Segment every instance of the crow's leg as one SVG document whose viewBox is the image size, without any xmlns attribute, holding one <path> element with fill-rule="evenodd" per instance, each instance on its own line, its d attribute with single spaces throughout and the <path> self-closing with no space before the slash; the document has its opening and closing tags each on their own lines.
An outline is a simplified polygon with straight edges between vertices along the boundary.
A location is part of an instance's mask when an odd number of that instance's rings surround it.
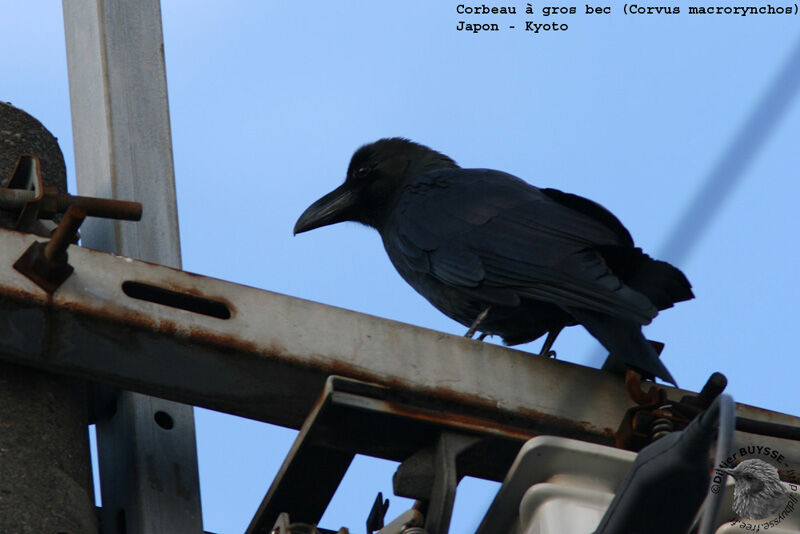
<svg viewBox="0 0 800 534">
<path fill-rule="evenodd" d="M 471 339 L 474 335 L 481 323 L 487 316 L 492 306 L 487 306 L 477 317 L 468 330 L 464 336 Z"/>
<path fill-rule="evenodd" d="M 479 341 L 483 341 L 487 336 L 492 335 L 490 332 L 483 331 L 481 334 L 478 338 Z"/>
<path fill-rule="evenodd" d="M 548 335 L 545 341 L 539 354 L 539 356 L 556 358 L 556 352 L 551 350 L 550 350 L 555 340 L 564 326 L 558 327 L 548 332 Z"/>
</svg>

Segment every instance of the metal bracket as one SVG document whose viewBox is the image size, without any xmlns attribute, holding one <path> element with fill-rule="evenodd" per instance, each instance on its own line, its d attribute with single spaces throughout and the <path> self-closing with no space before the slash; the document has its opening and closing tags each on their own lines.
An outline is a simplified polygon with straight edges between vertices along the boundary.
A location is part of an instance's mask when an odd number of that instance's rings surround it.
<svg viewBox="0 0 800 534">
<path fill-rule="evenodd" d="M 463 474 L 459 468 L 458 460 L 460 455 L 482 440 L 477 436 L 445 430 L 440 433 L 434 446 L 423 448 L 404 461 L 398 468 L 393 478 L 394 494 L 405 497 L 417 499 L 423 503 L 425 510 L 425 527 L 429 534 L 445 534 L 448 530 L 457 486 Z"/>
<path fill-rule="evenodd" d="M 0 209 L 19 209 L 19 214 L 14 228 L 21 229 L 30 228 L 35 221 L 39 219 L 39 211 L 51 207 L 48 202 L 43 202 L 45 190 L 41 173 L 41 167 L 38 157 L 30 154 L 23 154 L 19 158 L 11 175 L 5 187 L 0 188 Z"/>
<path fill-rule="evenodd" d="M 34 242 L 13 265 L 15 269 L 26 276 L 49 293 L 53 293 L 72 273 L 74 269 L 68 262 L 67 247 L 77 239 L 77 231 L 87 215 L 84 209 L 71 205 L 66 215 L 54 232 L 49 242 Z"/>
<path fill-rule="evenodd" d="M 65 213 L 72 205 L 82 208 L 87 216 L 136 221 L 140 220 L 142 215 L 142 203 L 73 195 L 58 192 L 54 187 L 44 186 L 39 158 L 31 154 L 22 154 L 19 159 L 6 186 L 0 189 L 0 209 L 17 212 L 18 216 L 15 228 L 25 230 L 40 219 L 52 219 L 61 213 Z"/>
<path fill-rule="evenodd" d="M 696 414 L 706 409 L 727 385 L 727 379 L 720 373 L 712 374 L 699 394 L 683 396 L 680 401 L 668 401 L 665 389 L 653 384 L 647 392 L 642 389 L 641 376 L 629 369 L 626 373 L 626 387 L 629 395 L 638 405 L 627 410 L 615 435 L 616 446 L 628 450 L 637 451 L 670 432 L 684 429 Z"/>
<path fill-rule="evenodd" d="M 431 493 L 426 515 L 425 528 L 429 534 L 444 534 L 448 533 L 458 483 L 461 477 L 459 476 L 457 462 L 459 455 L 480 441 L 478 437 L 444 431 L 440 435 L 436 446 L 434 483 Z"/>
<path fill-rule="evenodd" d="M 417 500 L 425 514 L 425 527 L 430 534 L 445 534 L 450 524 L 457 485 L 463 475 L 463 469 L 459 469 L 459 455 L 478 443 L 481 439 L 473 435 L 445 430 L 440 433 L 433 445 L 425 447 L 417 451 L 400 464 L 392 479 L 395 495 Z"/>
<path fill-rule="evenodd" d="M 479 420 L 464 417 L 452 421 L 447 412 L 428 409 L 403 397 L 402 393 L 374 384 L 333 376 L 328 378 L 324 391 L 305 423 L 248 529 L 248 534 L 264 534 L 281 513 L 285 512 L 298 521 L 315 525 L 322 516 L 355 454 L 360 453 L 401 461 L 409 459 L 421 450 L 433 450 L 426 469 L 433 474 L 423 498 L 428 502 L 427 518 L 436 517 L 435 525 L 445 525 L 445 530 L 431 530 L 430 534 L 446 532 L 446 526 L 449 522 L 457 480 L 465 473 L 501 481 L 525 439 L 515 432 L 505 433 L 487 424 L 482 432 Z M 479 442 L 481 446 L 466 451 Z M 460 462 L 456 474 L 456 457 Z"/>
<path fill-rule="evenodd" d="M 7 185 L 0 189 L 0 209 L 20 212 L 15 227 L 19 229 L 31 229 L 41 219 L 52 219 L 60 213 L 67 213 L 53 233 L 49 242 L 34 242 L 13 265 L 15 269 L 26 276 L 49 293 L 53 293 L 73 272 L 73 267 L 68 264 L 67 246 L 78 241 L 78 230 L 87 215 L 126 220 L 140 220 L 142 212 L 141 203 L 61 194 L 53 187 L 44 186 L 39 158 L 31 154 L 23 154 L 19 158 Z"/>
</svg>

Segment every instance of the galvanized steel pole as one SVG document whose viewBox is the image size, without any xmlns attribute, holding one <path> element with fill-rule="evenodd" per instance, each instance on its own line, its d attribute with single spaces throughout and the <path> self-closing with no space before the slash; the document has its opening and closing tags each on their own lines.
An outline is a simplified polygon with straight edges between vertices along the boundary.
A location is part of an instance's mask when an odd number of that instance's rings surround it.
<svg viewBox="0 0 800 534">
<path fill-rule="evenodd" d="M 79 194 L 143 202 L 143 220 L 135 223 L 89 218 L 82 228 L 83 245 L 177 268 L 181 265 L 160 7 L 160 0 L 64 0 L 63 5 L 78 186 Z M 198 471 L 192 407 L 128 392 L 119 392 L 113 417 L 97 423 L 103 508 L 104 532 L 192 534 L 202 532 Z"/>
</svg>

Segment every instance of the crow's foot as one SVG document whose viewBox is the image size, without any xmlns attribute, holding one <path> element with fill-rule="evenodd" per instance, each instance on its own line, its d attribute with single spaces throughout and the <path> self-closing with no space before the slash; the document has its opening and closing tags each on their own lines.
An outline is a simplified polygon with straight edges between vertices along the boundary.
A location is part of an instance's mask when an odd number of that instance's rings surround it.
<svg viewBox="0 0 800 534">
<path fill-rule="evenodd" d="M 550 358 L 556 358 L 556 351 L 550 350 L 555 340 L 563 328 L 564 327 L 560 327 L 553 330 L 549 331 L 546 339 L 538 356 Z"/>
<path fill-rule="evenodd" d="M 471 339 L 474 335 L 481 323 L 487 316 L 492 306 L 487 306 L 477 317 L 468 330 L 464 336 Z M 482 340 L 484 336 L 478 339 Z"/>
</svg>

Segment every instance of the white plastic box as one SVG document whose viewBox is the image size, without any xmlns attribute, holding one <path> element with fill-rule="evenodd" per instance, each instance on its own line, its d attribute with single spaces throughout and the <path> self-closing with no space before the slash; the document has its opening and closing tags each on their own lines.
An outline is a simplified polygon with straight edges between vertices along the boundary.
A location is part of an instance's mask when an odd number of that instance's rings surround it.
<svg viewBox="0 0 800 534">
<path fill-rule="evenodd" d="M 592 534 L 601 520 L 619 485 L 625 477 L 637 455 L 632 452 L 576 440 L 549 436 L 539 436 L 527 442 L 520 451 L 479 528 L 476 534 Z M 737 518 L 731 508 L 733 481 L 728 477 L 716 534 L 769 531 L 778 534 L 800 534 L 800 504 L 777 525 L 759 529 L 730 523 Z M 754 525 L 765 522 L 748 521 Z"/>
</svg>

